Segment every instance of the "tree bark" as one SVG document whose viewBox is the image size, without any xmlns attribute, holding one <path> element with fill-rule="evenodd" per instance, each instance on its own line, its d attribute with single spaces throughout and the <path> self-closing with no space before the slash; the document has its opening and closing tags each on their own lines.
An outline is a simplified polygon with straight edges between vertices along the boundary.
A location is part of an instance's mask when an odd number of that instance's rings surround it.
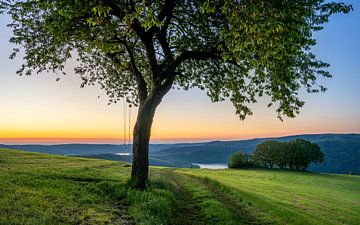
<svg viewBox="0 0 360 225">
<path fill-rule="evenodd" d="M 139 113 L 138 111 L 137 121 L 134 127 L 133 140 L 133 150 L 132 171 L 131 175 L 132 183 L 135 188 L 141 189 L 145 189 L 148 182 L 149 158 L 148 160 L 149 146 L 149 142 L 150 138 L 151 128 L 156 107 L 150 104 L 146 104 L 139 107 Z"/>
<path fill-rule="evenodd" d="M 154 115 L 157 107 L 160 103 L 163 97 L 169 90 L 171 88 L 172 82 L 171 82 L 165 86 L 153 88 L 150 94 L 146 99 L 146 100 L 140 103 L 137 119 L 136 123 L 134 127 L 133 140 L 133 157 L 132 166 L 131 181 L 133 187 L 139 189 L 145 189 L 148 183 L 149 163 L 149 144 L 152 124 Z"/>
</svg>

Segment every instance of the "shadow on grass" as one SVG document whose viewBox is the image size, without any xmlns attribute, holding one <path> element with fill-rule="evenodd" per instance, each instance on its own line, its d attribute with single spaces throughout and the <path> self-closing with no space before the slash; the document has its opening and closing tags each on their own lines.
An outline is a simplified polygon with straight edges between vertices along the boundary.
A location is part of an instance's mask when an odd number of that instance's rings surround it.
<svg viewBox="0 0 360 225">
<path fill-rule="evenodd" d="M 174 194 L 169 185 L 165 182 L 159 179 L 154 179 L 145 190 L 138 190 L 131 188 L 129 181 L 121 182 L 104 181 L 97 183 L 93 186 L 93 191 L 102 196 L 108 200 L 120 202 L 122 206 L 126 208 L 126 210 L 136 223 L 147 225 L 160 224 L 173 224 L 174 205 L 175 201 Z"/>
</svg>

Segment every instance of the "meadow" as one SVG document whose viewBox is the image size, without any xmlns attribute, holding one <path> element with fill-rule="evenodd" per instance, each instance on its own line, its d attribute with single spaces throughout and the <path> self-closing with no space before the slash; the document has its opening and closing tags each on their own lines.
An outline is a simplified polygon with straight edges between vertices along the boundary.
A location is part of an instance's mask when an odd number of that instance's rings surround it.
<svg viewBox="0 0 360 225">
<path fill-rule="evenodd" d="M 183 169 L 178 172 L 191 176 L 212 189 L 222 193 L 233 202 L 240 203 L 249 213 L 248 218 L 257 218 L 261 223 L 280 224 L 360 224 L 360 177 L 356 176 L 329 174 L 321 174 L 306 172 L 261 169 L 241 170 L 193 170 Z"/>
<path fill-rule="evenodd" d="M 128 180 L 130 172 L 129 164 L 120 162 L 76 157 L 67 157 L 4 149 L 0 149 L 0 224 L 145 224 L 182 224 L 211 225 L 262 224 L 360 224 L 360 177 L 356 176 L 260 169 L 238 170 L 177 169 L 164 167 L 151 167 L 151 184 L 146 191 L 133 190 L 129 185 Z"/>
</svg>

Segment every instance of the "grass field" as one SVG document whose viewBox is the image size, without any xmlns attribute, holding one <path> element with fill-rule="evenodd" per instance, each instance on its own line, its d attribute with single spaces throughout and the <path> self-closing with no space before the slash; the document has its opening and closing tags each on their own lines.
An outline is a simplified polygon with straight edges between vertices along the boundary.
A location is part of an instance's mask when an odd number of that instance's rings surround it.
<svg viewBox="0 0 360 225">
<path fill-rule="evenodd" d="M 300 172 L 268 170 L 212 170 L 156 168 L 151 168 L 151 186 L 143 192 L 130 189 L 127 182 L 129 177 L 130 169 L 128 164 L 111 161 L 39 154 L 12 150 L 0 149 L 0 224 L 8 225 L 15 224 L 132 224 L 219 225 L 260 224 L 360 224 L 360 177 L 356 176 L 304 173 Z"/>
<path fill-rule="evenodd" d="M 13 224 L 30 225 L 51 224 L 129 224 L 144 222 L 143 224 L 155 224 L 168 223 L 171 219 L 173 204 L 172 191 L 154 174 L 153 185 L 146 192 L 135 191 L 128 188 L 127 181 L 130 171 L 128 165 L 124 163 L 101 160 L 66 157 L 0 149 L 0 224 L 8 225 Z"/>
<path fill-rule="evenodd" d="M 322 224 L 326 225 L 335 224 L 360 224 L 360 177 L 356 176 L 327 174 L 318 174 L 302 172 L 288 171 L 258 170 L 195 170 L 181 169 L 181 173 L 195 177 L 201 180 L 203 184 L 217 190 L 221 190 L 229 198 L 243 203 L 242 205 L 246 208 L 250 216 L 260 219 L 263 223 L 267 222 L 273 224 Z"/>
</svg>

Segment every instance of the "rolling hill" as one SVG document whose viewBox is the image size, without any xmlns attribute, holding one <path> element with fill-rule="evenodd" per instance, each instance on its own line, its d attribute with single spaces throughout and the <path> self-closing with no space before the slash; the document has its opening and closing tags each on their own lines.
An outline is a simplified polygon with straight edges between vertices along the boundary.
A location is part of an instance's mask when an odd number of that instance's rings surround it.
<svg viewBox="0 0 360 225">
<path fill-rule="evenodd" d="M 19 224 L 88 224 L 92 225 L 113 224 L 172 225 L 227 225 L 250 224 L 298 225 L 302 224 L 331 225 L 349 224 L 358 225 L 360 220 L 360 176 L 257 169 L 243 170 L 221 170 L 179 169 L 160 167 L 151 167 L 151 183 L 145 192 L 131 189 L 127 181 L 130 171 L 128 164 L 122 162 L 74 157 L 50 155 L 5 149 L 0 149 L 0 224 L 8 225 Z"/>
<path fill-rule="evenodd" d="M 193 162 L 206 164 L 217 163 L 227 163 L 230 155 L 239 150 L 243 151 L 247 153 L 252 153 L 256 147 L 256 145 L 265 140 L 289 141 L 300 138 L 313 142 L 319 145 L 325 154 L 325 159 L 323 163 L 316 165 L 311 165 L 310 170 L 312 171 L 330 173 L 340 173 L 347 174 L 350 170 L 360 175 L 360 134 L 311 134 L 307 135 L 301 135 L 272 138 L 263 138 L 235 141 L 219 141 L 204 143 L 202 145 L 192 146 L 177 146 L 175 145 L 161 150 L 150 155 L 157 159 L 166 160 L 172 162 L 175 166 L 182 167 L 189 167 Z"/>
<path fill-rule="evenodd" d="M 150 144 L 150 165 L 177 167 L 191 167 L 193 163 L 199 163 L 210 164 L 219 163 L 227 164 L 230 155 L 237 151 L 241 150 L 247 153 L 251 153 L 256 147 L 256 145 L 265 140 L 270 140 L 287 141 L 299 138 L 313 142 L 319 145 L 325 154 L 325 159 L 323 163 L 316 165 L 311 165 L 309 169 L 314 172 L 335 173 L 347 174 L 350 170 L 360 175 L 360 134 L 309 134 L 305 135 L 300 135 L 270 138 L 259 138 L 246 140 L 230 141 L 219 141 L 199 143 L 158 144 Z M 76 144 L 65 144 L 63 145 L 0 145 L 0 147 L 14 149 L 62 155 L 73 155 L 92 158 L 97 158 L 131 162 L 131 156 L 119 155 L 115 153 L 130 153 L 131 146 L 114 145 Z"/>
</svg>

